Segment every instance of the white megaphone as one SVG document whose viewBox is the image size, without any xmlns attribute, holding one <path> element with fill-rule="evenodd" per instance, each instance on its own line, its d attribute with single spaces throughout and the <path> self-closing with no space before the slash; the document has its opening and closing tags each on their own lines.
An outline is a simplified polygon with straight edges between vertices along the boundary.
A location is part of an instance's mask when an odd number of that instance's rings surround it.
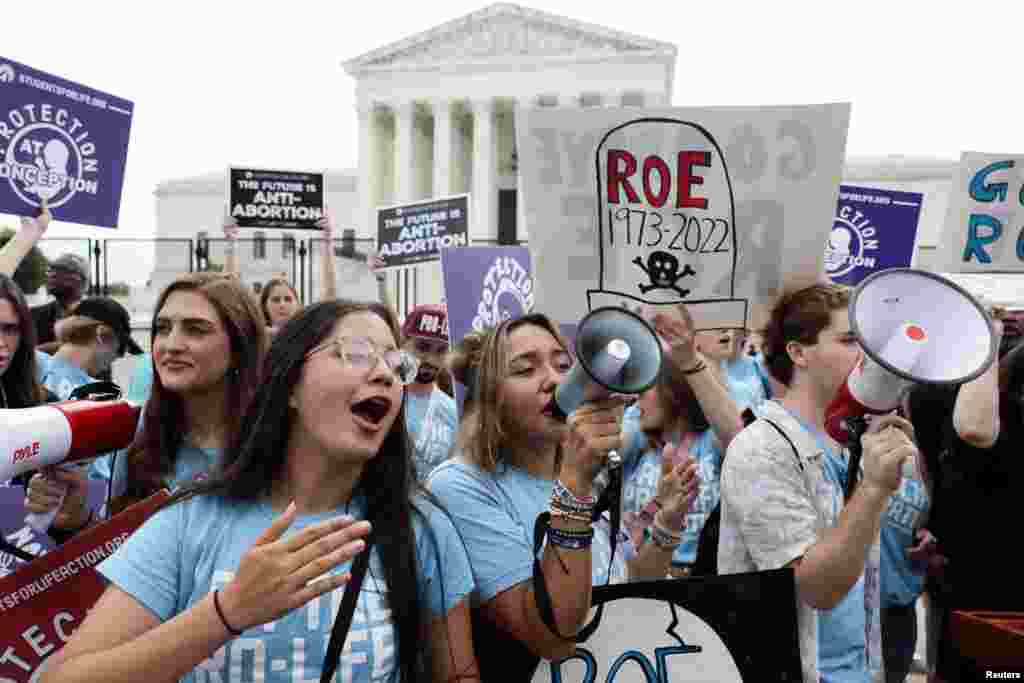
<svg viewBox="0 0 1024 683">
<path fill-rule="evenodd" d="M 140 404 L 120 400 L 104 401 L 72 400 L 32 408 L 0 410 L 0 480 L 5 481 L 21 474 L 48 466 L 80 463 L 91 460 L 104 453 L 128 447 L 134 440 L 142 424 Z M 31 514 L 26 517 L 26 523 L 40 531 L 46 531 L 57 513 L 57 509 L 41 515 Z"/>
<path fill-rule="evenodd" d="M 564 419 L 584 402 L 599 399 L 613 393 L 640 394 L 652 386 L 657 380 L 662 365 L 662 347 L 656 333 L 645 320 L 635 313 L 622 308 L 604 307 L 592 311 L 579 324 L 575 339 L 575 354 L 577 361 L 565 381 L 556 388 L 552 405 L 555 415 Z M 609 456 L 609 462 L 613 467 L 621 463 L 618 453 L 613 451 Z"/>
<path fill-rule="evenodd" d="M 907 268 L 880 271 L 864 279 L 854 291 L 849 306 L 850 325 L 865 353 L 826 410 L 826 431 L 839 443 L 849 443 L 859 437 L 857 421 L 865 415 L 889 413 L 899 407 L 903 395 L 915 384 L 962 384 L 979 376 L 994 362 L 998 350 L 989 313 L 974 298 L 958 285 L 933 273 Z"/>
</svg>

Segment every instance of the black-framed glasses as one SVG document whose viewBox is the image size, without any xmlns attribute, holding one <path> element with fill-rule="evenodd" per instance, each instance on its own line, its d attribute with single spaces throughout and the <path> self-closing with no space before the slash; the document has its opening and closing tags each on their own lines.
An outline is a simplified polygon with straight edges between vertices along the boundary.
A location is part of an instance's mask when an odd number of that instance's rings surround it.
<svg viewBox="0 0 1024 683">
<path fill-rule="evenodd" d="M 419 362 L 414 355 L 404 350 L 396 349 L 382 350 L 370 339 L 358 337 L 336 337 L 309 351 L 305 357 L 309 357 L 324 350 L 331 350 L 333 356 L 349 368 L 369 372 L 375 369 L 381 359 L 402 386 L 410 384 L 415 380 L 419 367 Z"/>
</svg>

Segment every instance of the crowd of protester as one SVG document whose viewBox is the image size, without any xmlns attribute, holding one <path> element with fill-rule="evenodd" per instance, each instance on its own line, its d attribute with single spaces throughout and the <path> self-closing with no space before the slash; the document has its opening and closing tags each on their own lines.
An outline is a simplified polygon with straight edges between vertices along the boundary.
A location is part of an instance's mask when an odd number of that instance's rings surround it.
<svg viewBox="0 0 1024 683">
<path fill-rule="evenodd" d="M 589 618 L 592 588 L 603 584 L 792 568 L 796 577 L 800 652 L 805 681 L 905 681 L 920 639 L 926 641 L 932 681 L 967 680 L 972 671 L 949 634 L 952 610 L 1024 610 L 1011 559 L 1015 494 L 1024 483 L 1024 461 L 1018 455 L 1024 422 L 1024 356 L 1017 328 L 992 311 L 1000 358 L 983 375 L 961 386 L 914 386 L 898 412 L 870 420 L 859 471 L 850 472 L 848 444 L 836 443 L 825 428 L 825 410 L 863 353 L 848 319 L 849 289 L 824 283 L 782 295 L 761 330 L 697 330 L 683 305 L 642 310 L 661 342 L 665 359 L 655 385 L 637 397 L 610 396 L 587 402 L 565 419 L 553 407 L 553 394 L 575 363 L 571 346 L 545 314 L 532 312 L 450 343 L 444 304 L 417 306 L 399 323 L 376 256 L 366 257 L 380 284 L 380 302 L 351 302 L 335 287 L 332 221 L 324 218 L 323 300 L 304 309 L 287 279 L 266 283 L 258 297 L 241 282 L 234 254 L 237 226 L 226 220 L 227 272 L 184 274 L 162 290 L 153 313 L 149 354 L 134 343 L 126 310 L 111 297 L 85 297 L 89 267 L 69 255 L 52 261 L 46 285 L 53 301 L 32 310 L 10 275 L 47 228 L 49 215 L 29 218 L 0 254 L 0 409 L 25 408 L 63 399 L 104 377 L 116 359 L 137 354 L 125 398 L 143 405 L 141 432 L 129 449 L 100 456 L 84 471 L 53 468 L 24 477 L 26 511 L 57 514 L 48 532 L 59 543 L 163 488 L 173 492 L 168 502 L 98 568 L 110 586 L 68 644 L 53 656 L 41 682 L 135 681 L 156 670 L 166 679 L 201 680 L 198 672 L 237 672 L 247 651 L 254 680 L 312 680 L 331 661 L 343 680 L 528 680 L 537 662 L 570 656 Z M 622 456 L 622 496 L 610 497 L 607 454 L 615 449 Z M 347 610 L 351 622 L 344 650 L 331 649 L 334 618 Z M 87 480 L 104 481 L 108 494 L 100 508 L 89 509 Z M 451 377 L 466 387 L 461 414 L 451 394 Z M 918 634 L 917 606 L 927 599 L 928 629 Z M 359 591 L 346 607 L 347 586 Z"/>
</svg>

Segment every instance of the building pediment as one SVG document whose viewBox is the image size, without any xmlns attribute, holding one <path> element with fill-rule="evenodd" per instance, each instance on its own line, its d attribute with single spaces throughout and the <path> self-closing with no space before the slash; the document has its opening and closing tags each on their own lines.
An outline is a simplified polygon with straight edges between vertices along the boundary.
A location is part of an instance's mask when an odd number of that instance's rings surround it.
<svg viewBox="0 0 1024 683">
<path fill-rule="evenodd" d="M 578 59 L 590 57 L 653 56 L 676 57 L 675 45 L 641 37 L 508 3 L 499 3 L 427 31 L 375 50 L 346 62 L 343 67 L 352 75 L 368 72 L 428 69 L 445 65 L 512 60 L 525 62 L 562 57 Z"/>
</svg>

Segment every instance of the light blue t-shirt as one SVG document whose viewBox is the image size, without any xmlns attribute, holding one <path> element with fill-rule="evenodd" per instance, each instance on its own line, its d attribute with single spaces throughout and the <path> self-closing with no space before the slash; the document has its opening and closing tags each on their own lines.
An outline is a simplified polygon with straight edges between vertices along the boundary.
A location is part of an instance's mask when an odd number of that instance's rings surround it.
<svg viewBox="0 0 1024 683">
<path fill-rule="evenodd" d="M 738 410 L 742 412 L 748 406 L 755 411 L 765 399 L 771 398 L 766 372 L 761 366 L 757 359 L 746 354 L 743 354 L 737 358 L 728 360 L 722 363 L 730 395 L 736 403 Z"/>
<path fill-rule="evenodd" d="M 535 522 L 540 514 L 548 510 L 554 481 L 533 476 L 519 468 L 503 465 L 492 475 L 456 455 L 439 466 L 428 477 L 428 487 L 446 508 L 465 542 L 476 583 L 478 604 L 485 603 L 506 590 L 533 578 L 533 541 Z M 620 533 L 615 554 L 615 562 L 611 562 L 610 525 L 606 516 L 593 526 L 595 532 L 592 548 L 592 581 L 594 586 L 625 582 L 627 578 L 626 558 L 630 556 L 631 544 L 624 533 Z"/>
<path fill-rule="evenodd" d="M 42 385 L 47 372 L 52 356 L 42 351 L 36 350 L 35 352 L 37 376 L 37 381 Z"/>
<path fill-rule="evenodd" d="M 200 496 L 157 513 L 127 539 L 123 546 L 97 568 L 107 579 L 132 596 L 164 622 L 231 582 L 244 554 L 277 516 L 267 503 L 238 503 L 216 496 Z M 243 635 L 227 642 L 181 681 L 196 683 L 212 681 L 288 683 L 319 680 L 334 619 L 345 591 L 343 586 L 292 611 L 273 622 L 248 629 Z M 397 676 L 398 643 L 379 554 L 375 549 L 359 596 L 348 636 L 333 681 L 360 682 L 394 680 Z M 443 616 L 474 590 L 466 552 L 450 520 L 442 511 L 420 499 L 416 503 L 427 519 L 413 515 L 418 569 L 416 578 L 423 601 L 433 617 Z M 347 512 L 343 507 L 329 513 L 298 517 L 287 532 L 289 536 L 308 526 Z M 347 511 L 357 518 L 365 518 L 365 501 L 358 496 Z M 350 570 L 351 561 L 332 570 L 332 574 Z"/>
<path fill-rule="evenodd" d="M 67 400 L 76 388 L 97 381 L 77 366 L 57 356 L 49 356 L 41 380 L 42 384 L 62 401 Z"/>
<path fill-rule="evenodd" d="M 149 399 L 154 379 L 153 363 L 151 354 L 145 353 L 137 357 L 124 399 L 137 403 L 145 403 Z"/>
<path fill-rule="evenodd" d="M 407 430 L 414 446 L 414 461 L 417 480 L 422 483 L 434 468 L 449 457 L 453 446 L 458 427 L 458 416 L 455 401 L 442 390 L 435 386 L 430 394 L 416 394 L 406 390 L 405 395 L 405 418 Z"/>
<path fill-rule="evenodd" d="M 183 484 L 202 479 L 219 464 L 221 453 L 220 449 L 203 449 L 190 446 L 182 446 L 178 452 L 174 472 L 167 483 L 174 489 Z M 113 483 L 109 487 L 111 496 L 116 497 L 123 493 L 127 485 L 128 474 L 127 461 L 127 450 L 120 450 L 114 456 L 106 455 L 91 462 L 88 472 L 88 478 L 110 482 L 112 460 L 116 471 Z"/>
<path fill-rule="evenodd" d="M 930 507 L 930 498 L 924 483 L 918 478 L 904 477 L 898 490 L 890 499 L 881 527 L 881 607 L 911 605 L 923 592 L 926 568 L 914 566 L 906 554 L 906 550 L 917 543 L 916 532 L 923 526 Z"/>
<path fill-rule="evenodd" d="M 674 553 L 672 563 L 679 565 L 689 565 L 695 562 L 699 536 L 707 519 L 720 500 L 720 481 L 722 454 L 712 429 L 707 429 L 697 435 L 690 445 L 690 454 L 696 462 L 700 482 L 698 494 L 688 514 L 681 544 Z M 637 514 L 654 497 L 661 474 L 662 462 L 661 452 L 647 447 L 647 440 L 639 429 L 639 408 L 635 405 L 629 407 L 624 414 L 622 434 L 624 450 L 623 461 L 623 519 L 629 519 Z M 678 443 L 679 439 L 674 437 L 672 443 Z"/>
</svg>

